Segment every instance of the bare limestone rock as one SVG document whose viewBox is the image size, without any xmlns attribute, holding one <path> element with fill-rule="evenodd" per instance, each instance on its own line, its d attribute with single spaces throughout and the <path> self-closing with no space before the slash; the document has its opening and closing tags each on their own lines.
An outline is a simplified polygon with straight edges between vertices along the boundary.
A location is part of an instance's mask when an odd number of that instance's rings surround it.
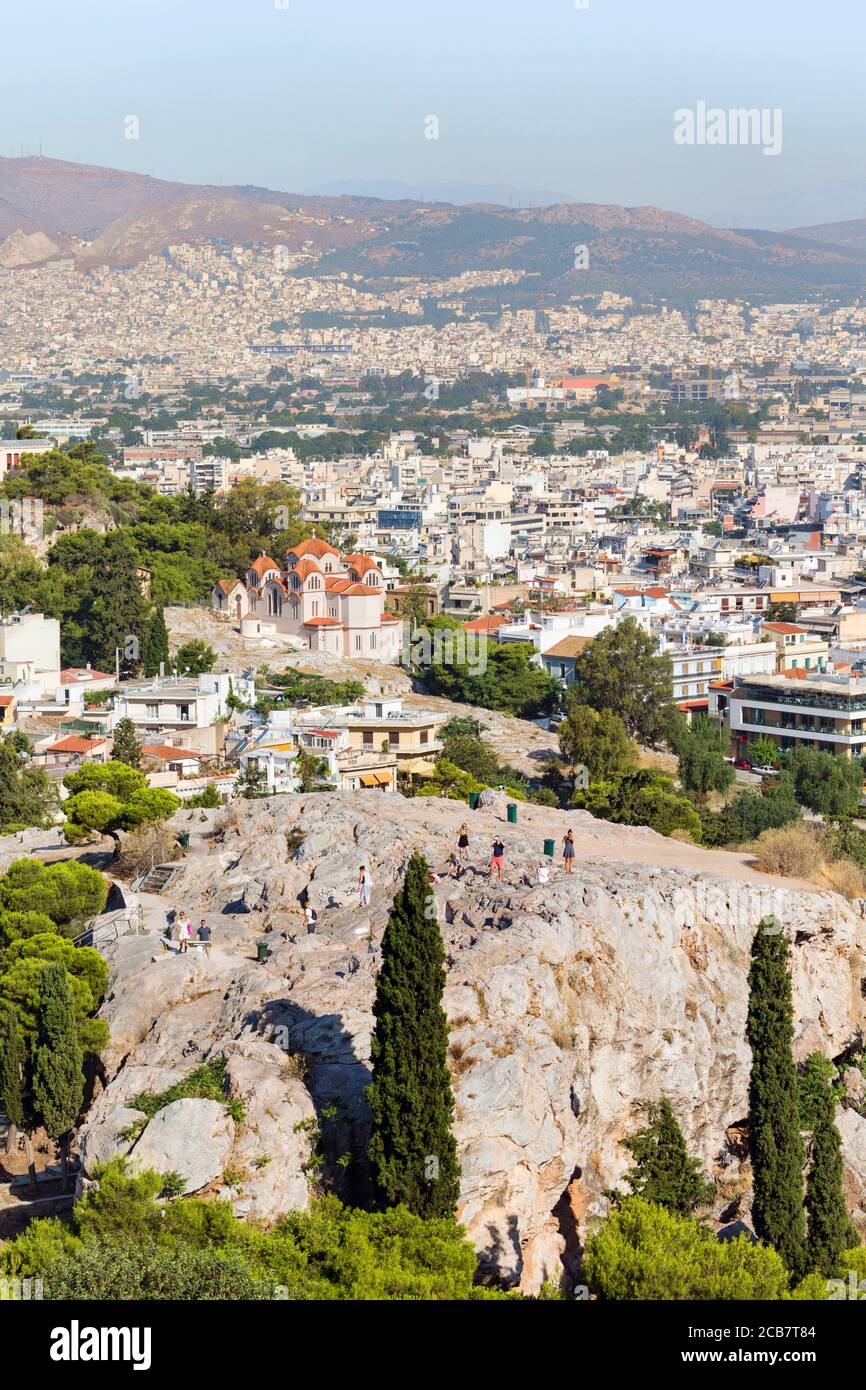
<svg viewBox="0 0 866 1390">
<path fill-rule="evenodd" d="M 643 1103 L 668 1095 L 693 1151 L 719 1183 L 718 1221 L 747 1218 L 751 1180 L 746 1141 L 750 1055 L 745 1038 L 749 952 L 757 921 L 774 912 L 791 942 L 796 1055 L 846 1056 L 866 1030 L 866 922 L 845 900 L 810 884 L 758 875 L 746 855 L 706 850 L 666 839 L 642 828 L 609 825 L 584 813 L 521 805 L 516 826 L 505 822 L 505 798 L 470 815 L 462 802 L 369 793 L 292 795 L 232 804 L 212 842 L 186 859 L 181 905 L 193 921 L 205 915 L 215 931 L 212 958 L 156 958 L 123 940 L 108 949 L 112 984 L 103 1012 L 113 1036 L 104 1058 L 108 1083 L 87 1117 L 87 1147 L 104 1144 L 97 1130 L 116 1128 L 115 1112 L 142 1090 L 160 1090 L 210 1058 L 226 1056 L 228 1090 L 244 1100 L 248 1120 L 234 1134 L 218 1102 L 178 1101 L 153 1119 L 132 1154 L 185 1172 L 191 1192 L 232 1167 L 244 1170 L 243 1193 L 229 1192 L 237 1211 L 268 1222 L 309 1200 L 303 1170 L 311 1155 L 313 1119 L 329 1113 L 329 1145 L 334 1154 L 366 1152 L 371 1013 L 385 921 L 411 852 L 417 848 L 444 874 L 463 819 L 471 825 L 470 866 L 461 881 L 443 880 L 434 890 L 449 970 L 445 994 L 462 1180 L 459 1214 L 487 1267 L 530 1291 L 572 1267 L 590 1224 L 608 1211 L 603 1192 L 618 1182 L 631 1161 L 621 1142 L 644 1123 Z M 866 1232 L 866 1121 L 849 1109 L 840 1113 L 851 1212 Z M 568 827 L 574 830 L 577 859 L 571 876 L 554 860 L 548 884 L 535 881 L 546 837 L 560 842 Z M 491 842 L 501 834 L 506 848 L 502 883 L 486 876 Z M 373 871 L 372 903 L 360 910 L 355 886 L 361 863 Z M 302 902 L 318 909 L 317 934 L 306 935 Z M 265 963 L 256 963 L 255 944 L 265 931 L 273 952 Z M 194 1107 L 195 1123 L 170 1116 L 177 1106 Z"/>
<path fill-rule="evenodd" d="M 234 1122 L 219 1101 L 203 1099 L 181 1099 L 170 1103 L 153 1116 L 132 1151 L 132 1166 L 138 1170 L 153 1169 L 163 1174 L 178 1172 L 185 1181 L 185 1194 L 194 1193 L 221 1177 L 228 1164 L 234 1138 Z"/>
<path fill-rule="evenodd" d="M 97 1164 L 101 1164 L 118 1155 L 126 1155 L 133 1145 L 133 1137 L 125 1137 L 130 1129 L 145 1118 L 143 1113 L 122 1104 L 114 1104 L 101 1119 L 91 1120 L 78 1134 L 78 1153 L 84 1173 L 92 1175 Z"/>
<path fill-rule="evenodd" d="M 246 1118 L 238 1133 L 232 1156 L 232 1167 L 240 1167 L 244 1173 L 243 1196 L 234 1201 L 235 1212 L 266 1223 L 275 1221 L 288 1210 L 305 1209 L 309 1201 L 309 1184 L 304 1168 L 312 1156 L 317 1125 L 315 1106 L 300 1076 L 287 1074 L 286 1057 L 275 1048 L 275 1059 L 257 1060 L 255 1056 L 232 1055 L 227 1068 L 229 1093 L 244 1103 Z"/>
</svg>

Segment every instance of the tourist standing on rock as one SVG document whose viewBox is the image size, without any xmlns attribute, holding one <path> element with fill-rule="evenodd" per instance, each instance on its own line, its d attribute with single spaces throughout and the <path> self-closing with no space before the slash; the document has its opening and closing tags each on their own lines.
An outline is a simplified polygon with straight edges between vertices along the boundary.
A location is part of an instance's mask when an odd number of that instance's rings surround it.
<svg viewBox="0 0 866 1390">
<path fill-rule="evenodd" d="M 211 931 L 205 919 L 201 919 L 197 935 L 198 939 L 201 943 L 206 957 L 210 960 L 211 952 Z"/>
<path fill-rule="evenodd" d="M 305 914 L 308 934 L 315 934 L 317 927 L 317 911 L 308 903 L 305 909 Z"/>
<path fill-rule="evenodd" d="M 191 938 L 191 926 L 185 913 L 182 911 L 178 914 L 177 923 L 177 935 L 180 953 L 187 953 L 189 942 Z"/>
<path fill-rule="evenodd" d="M 569 828 L 563 841 L 563 861 L 565 872 L 569 874 L 572 873 L 575 853 L 573 832 Z"/>
<path fill-rule="evenodd" d="M 358 891 L 360 905 L 364 907 L 370 905 L 372 886 L 372 878 L 367 868 L 362 865 L 359 870 Z"/>
<path fill-rule="evenodd" d="M 493 843 L 489 871 L 489 876 L 492 878 L 495 869 L 499 881 L 501 881 L 504 861 L 504 843 L 497 837 Z"/>
<path fill-rule="evenodd" d="M 468 826 L 465 822 L 459 828 L 458 837 L 458 858 L 460 862 L 464 864 L 468 863 L 469 853 L 469 835 Z"/>
</svg>

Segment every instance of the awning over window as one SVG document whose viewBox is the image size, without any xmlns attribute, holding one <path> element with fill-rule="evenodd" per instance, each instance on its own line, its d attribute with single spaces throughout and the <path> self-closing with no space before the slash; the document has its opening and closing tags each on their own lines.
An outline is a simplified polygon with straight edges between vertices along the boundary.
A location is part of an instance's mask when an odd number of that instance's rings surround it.
<svg viewBox="0 0 866 1390">
<path fill-rule="evenodd" d="M 390 774 L 382 772 L 374 772 L 360 774 L 359 779 L 362 785 L 366 787 L 389 785 L 391 781 Z"/>
</svg>

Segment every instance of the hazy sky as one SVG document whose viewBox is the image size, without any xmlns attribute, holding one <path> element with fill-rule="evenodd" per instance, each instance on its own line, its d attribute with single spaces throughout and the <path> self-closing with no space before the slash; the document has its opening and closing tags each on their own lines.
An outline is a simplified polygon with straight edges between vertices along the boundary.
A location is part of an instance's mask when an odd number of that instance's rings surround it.
<svg viewBox="0 0 866 1390">
<path fill-rule="evenodd" d="M 570 0 L 122 0 L 40 0 L 27 6 L 3 0 L 4 81 L 0 86 L 0 153 L 36 152 L 41 140 L 44 154 L 195 182 L 249 183 L 296 191 L 334 183 L 402 182 L 423 190 L 452 182 L 554 191 L 580 201 L 659 205 L 722 225 L 782 227 L 866 216 L 863 95 L 866 4 L 859 0 L 589 0 L 584 10 Z M 674 143 L 674 112 L 702 101 L 709 107 L 781 108 L 783 149 L 775 158 L 752 146 L 684 146 Z M 425 139 L 425 117 L 439 118 L 439 140 Z M 139 139 L 124 138 L 125 119 L 138 117 Z"/>
</svg>

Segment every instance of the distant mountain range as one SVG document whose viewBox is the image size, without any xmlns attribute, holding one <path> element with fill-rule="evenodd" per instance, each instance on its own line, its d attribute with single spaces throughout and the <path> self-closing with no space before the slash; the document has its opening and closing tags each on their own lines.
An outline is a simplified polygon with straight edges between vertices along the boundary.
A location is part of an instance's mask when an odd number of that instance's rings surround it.
<svg viewBox="0 0 866 1390">
<path fill-rule="evenodd" d="M 312 196 L 344 196 L 419 202 L 445 202 L 460 206 L 480 203 L 511 207 L 540 207 L 569 202 L 568 195 L 544 190 L 528 190 L 505 184 L 486 184 L 461 181 L 426 183 L 422 186 L 386 180 L 371 181 L 357 180 L 346 180 L 323 185 L 307 190 Z"/>
<path fill-rule="evenodd" d="M 850 298 L 866 287 L 866 220 L 776 232 L 720 229 L 688 217 L 656 208 L 542 201 L 555 194 L 520 195 L 540 205 L 516 207 L 485 199 L 467 202 L 460 192 L 519 197 L 515 190 L 449 184 L 432 191 L 451 192 L 451 200 L 424 201 L 402 185 L 344 185 L 355 193 L 323 191 L 298 195 L 250 186 L 189 185 L 132 173 L 38 157 L 0 158 L 0 266 L 20 267 L 72 256 L 80 265 L 131 265 L 174 244 L 206 240 L 311 248 L 321 255 L 320 272 L 350 271 L 372 284 L 396 276 L 446 277 L 470 270 L 513 268 L 531 277 L 510 300 L 541 292 L 556 297 L 605 289 L 677 302 L 712 296 L 801 300 L 817 292 Z M 368 187 L 407 194 L 387 200 L 364 191 Z"/>
</svg>

